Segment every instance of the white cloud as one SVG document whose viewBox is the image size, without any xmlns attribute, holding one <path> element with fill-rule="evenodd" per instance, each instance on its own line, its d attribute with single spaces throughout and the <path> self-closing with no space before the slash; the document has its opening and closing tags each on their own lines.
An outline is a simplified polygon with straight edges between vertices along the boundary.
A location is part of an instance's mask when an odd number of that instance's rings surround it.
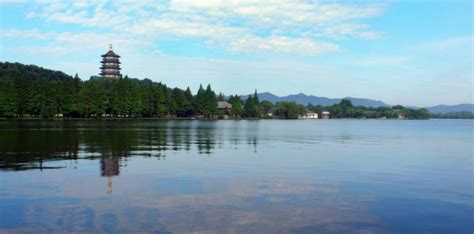
<svg viewBox="0 0 474 234">
<path fill-rule="evenodd" d="M 94 5 L 94 1 L 75 1 L 72 3 L 72 7 L 75 8 L 80 9 L 89 7 Z"/>
<path fill-rule="evenodd" d="M 54 33 L 46 32 L 42 32 L 37 29 L 20 30 L 16 29 L 12 29 L 8 30 L 4 30 L 0 31 L 0 34 L 2 38 L 15 39 L 25 39 L 44 40 L 49 39 L 52 35 Z"/>
<path fill-rule="evenodd" d="M 46 3 L 34 12 L 27 13 L 27 17 L 34 17 L 43 18 L 49 21 L 83 26 L 87 30 L 102 30 L 130 37 L 140 38 L 141 42 L 171 39 L 176 37 L 187 38 L 198 38 L 206 41 L 206 45 L 218 46 L 232 52 L 255 52 L 291 53 L 299 55 L 315 55 L 338 50 L 339 46 L 334 40 L 351 38 L 368 39 L 375 39 L 380 38 L 382 34 L 371 30 L 370 26 L 359 21 L 375 17 L 383 13 L 385 6 L 378 4 L 345 4 L 303 1 L 295 1 L 217 0 L 194 1 L 184 0 L 173 0 L 171 1 L 108 2 L 102 1 L 93 2 L 89 1 L 69 3 L 65 2 Z"/>
<path fill-rule="evenodd" d="M 353 62 L 357 65 L 368 66 L 383 66 L 396 67 L 403 68 L 401 67 L 406 67 L 408 62 L 410 62 L 411 58 L 407 56 L 395 55 L 369 55 L 371 56 L 362 57 Z"/>
<path fill-rule="evenodd" d="M 48 5 L 43 8 L 43 12 L 46 13 L 53 13 L 59 11 L 64 10 L 68 8 L 68 3 L 64 2 L 56 1 L 52 2 L 51 1 Z"/>
<path fill-rule="evenodd" d="M 109 43 L 113 44 L 122 52 L 129 52 L 138 50 L 142 48 L 151 48 L 154 43 L 145 41 L 128 38 L 125 34 L 111 33 L 78 32 L 74 33 L 70 32 L 42 32 L 36 29 L 30 30 L 8 30 L 0 32 L 1 37 L 15 40 L 20 39 L 32 39 L 44 42 L 36 45 L 24 45 L 13 48 L 3 48 L 7 50 L 31 54 L 39 54 L 51 56 L 56 56 L 88 54 L 92 51 L 102 51 Z"/>
<path fill-rule="evenodd" d="M 370 40 L 382 38 L 385 35 L 382 33 L 374 32 L 367 30 L 369 26 L 364 24 L 342 23 L 343 24 L 338 24 L 331 27 L 327 27 L 322 29 L 322 31 L 317 31 L 317 28 L 314 33 L 317 35 L 325 36 L 333 38 L 341 39 L 346 38 L 351 36 Z"/>
<path fill-rule="evenodd" d="M 423 44 L 418 48 L 425 49 L 426 49 L 434 51 L 439 51 L 456 49 L 460 49 L 467 50 L 470 48 L 471 52 L 473 47 L 474 38 L 471 34 L 467 36 L 463 36 L 446 38 L 432 41 Z"/>
<path fill-rule="evenodd" d="M 267 38 L 247 36 L 232 42 L 230 47 L 231 51 L 239 52 L 252 53 L 258 53 L 262 52 L 267 53 L 273 53 L 276 51 L 284 53 L 294 54 L 301 55 L 316 55 L 324 53 L 336 51 L 341 48 L 337 45 L 333 44 L 324 42 L 320 42 L 312 40 L 305 38 L 292 38 L 277 36 L 272 36 Z"/>
</svg>

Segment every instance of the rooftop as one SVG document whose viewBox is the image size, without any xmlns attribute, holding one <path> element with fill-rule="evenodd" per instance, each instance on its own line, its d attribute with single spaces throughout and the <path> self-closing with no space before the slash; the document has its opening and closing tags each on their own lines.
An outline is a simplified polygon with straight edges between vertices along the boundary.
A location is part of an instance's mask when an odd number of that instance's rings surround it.
<svg viewBox="0 0 474 234">
<path fill-rule="evenodd" d="M 120 57 L 119 55 L 114 52 L 112 48 L 112 44 L 109 45 L 109 50 L 106 54 L 100 55 L 103 57 Z"/>
<path fill-rule="evenodd" d="M 121 57 L 113 51 L 111 50 L 109 50 L 106 54 L 100 55 L 103 57 Z"/>
<path fill-rule="evenodd" d="M 233 106 L 229 103 L 225 101 L 218 101 L 218 109 L 231 109 L 232 107 Z"/>
</svg>

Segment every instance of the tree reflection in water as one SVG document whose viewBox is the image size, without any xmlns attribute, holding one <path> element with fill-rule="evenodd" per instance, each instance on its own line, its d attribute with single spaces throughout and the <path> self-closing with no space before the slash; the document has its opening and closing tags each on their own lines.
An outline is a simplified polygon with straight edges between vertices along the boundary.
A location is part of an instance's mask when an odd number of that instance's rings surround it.
<svg viewBox="0 0 474 234">
<path fill-rule="evenodd" d="M 223 139 L 214 121 L 130 121 L 126 120 L 116 121 L 105 120 L 73 121 L 63 121 L 9 121 L 0 125 L 0 152 L 3 156 L 0 160 L 0 170 L 11 170 L 16 171 L 36 169 L 53 169 L 64 168 L 65 166 L 53 162 L 63 161 L 92 160 L 100 160 L 101 166 L 101 175 L 109 177 L 119 175 L 121 166 L 126 166 L 128 158 L 136 156 L 165 158 L 168 151 L 192 151 L 192 153 L 211 155 L 216 146 L 222 147 L 225 141 L 238 147 L 238 135 Z M 256 136 L 251 134 L 247 140 L 248 144 L 253 146 L 256 153 L 257 141 Z"/>
<path fill-rule="evenodd" d="M 416 121 L 254 121 L 165 121 L 128 120 L 110 121 L 105 120 L 71 121 L 7 121 L 0 122 L 0 232 L 73 232 L 96 233 L 136 232 L 279 233 L 351 232 L 355 230 L 368 233 L 414 233 L 421 232 L 472 233 L 472 203 L 470 187 L 472 130 L 472 122 Z"/>
</svg>

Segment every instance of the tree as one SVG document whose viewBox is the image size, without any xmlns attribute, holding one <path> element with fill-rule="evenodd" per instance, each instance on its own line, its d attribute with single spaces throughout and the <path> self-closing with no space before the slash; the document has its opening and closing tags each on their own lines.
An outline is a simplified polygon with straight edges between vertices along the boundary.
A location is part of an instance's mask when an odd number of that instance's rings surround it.
<svg viewBox="0 0 474 234">
<path fill-rule="evenodd" d="M 228 100 L 228 104 L 229 102 L 232 106 L 232 110 L 231 108 L 232 115 L 237 116 L 241 116 L 243 113 L 243 103 L 239 96 L 237 95 L 233 96 L 231 95 Z"/>
<path fill-rule="evenodd" d="M 305 114 L 305 109 L 303 105 L 300 105 L 294 102 L 277 102 L 275 106 L 274 116 L 278 118 L 289 119 L 296 119 L 301 115 Z"/>
<path fill-rule="evenodd" d="M 172 97 L 176 106 L 176 115 L 179 117 L 187 117 L 190 109 L 191 109 L 192 105 L 192 104 L 188 99 L 186 96 L 186 95 L 185 91 L 181 90 L 182 89 L 175 88 L 172 93 Z"/>
<path fill-rule="evenodd" d="M 40 112 L 40 116 L 44 118 L 49 118 L 54 116 L 57 112 L 57 104 L 55 103 L 56 99 L 55 96 L 57 95 L 56 91 L 53 86 L 52 88 L 51 86 L 45 89 L 46 91 L 49 95 L 44 95 L 44 98 L 42 99 Z"/>
<path fill-rule="evenodd" d="M 15 84 L 15 88 L 17 96 L 17 103 L 16 101 L 17 106 L 16 108 L 19 116 L 22 117 L 25 115 L 30 108 L 27 108 L 32 105 L 28 105 L 30 100 L 32 90 L 34 90 L 35 89 L 31 89 L 31 82 L 29 82 L 27 78 L 25 73 L 22 73 L 14 79 Z M 35 106 L 39 106 L 42 104 L 38 103 L 34 103 L 33 105 Z M 45 90 L 41 90 L 39 91 L 43 91 Z"/>
<path fill-rule="evenodd" d="M 273 104 L 273 103 L 267 100 L 265 100 L 260 103 L 260 105 L 261 111 L 265 114 L 270 113 L 272 110 L 274 105 Z"/>
<path fill-rule="evenodd" d="M 260 117 L 260 111 L 259 104 L 260 104 L 258 96 L 256 89 L 254 95 L 250 95 L 247 99 L 244 106 L 244 115 L 247 117 L 253 118 L 257 118 Z"/>
<path fill-rule="evenodd" d="M 18 113 L 18 103 L 19 101 L 16 93 L 14 87 L 15 87 L 13 79 L 1 79 L 0 82 L 0 116 L 13 117 L 15 117 Z"/>
<path fill-rule="evenodd" d="M 339 105 L 343 108 L 347 109 L 348 108 L 353 107 L 352 102 L 348 99 L 342 99 Z"/>
<path fill-rule="evenodd" d="M 200 115 L 207 117 L 210 117 L 216 114 L 217 114 L 217 98 L 215 94 L 212 90 L 210 85 L 208 85 L 205 91 L 202 86 L 201 84 L 194 100 L 194 108 L 197 114 Z"/>
<path fill-rule="evenodd" d="M 74 79 L 68 79 L 61 82 L 59 91 L 60 95 L 57 98 L 58 102 L 60 106 L 60 111 L 59 109 L 58 113 L 63 113 L 65 117 L 66 116 L 70 117 L 78 114 L 78 109 L 77 105 L 78 101 L 78 91 L 75 86 L 75 79 L 79 79 L 77 74 L 76 74 Z"/>
<path fill-rule="evenodd" d="M 80 94 L 82 106 L 81 111 L 84 115 L 89 117 L 91 116 L 100 117 L 106 111 L 108 103 L 108 99 L 105 88 L 101 85 L 101 81 L 98 79 L 91 79 L 86 84 L 82 90 Z M 125 112 L 125 108 L 123 111 Z"/>
<path fill-rule="evenodd" d="M 194 109 L 198 115 L 204 115 L 205 113 L 205 91 L 202 86 L 201 84 L 196 95 L 194 99 Z"/>
<path fill-rule="evenodd" d="M 142 95 L 142 91 L 138 80 L 134 79 L 131 79 L 127 82 L 129 82 L 129 90 L 128 95 L 129 93 L 128 100 L 129 107 L 128 114 L 133 117 L 138 116 L 140 116 L 143 110 L 143 105 L 141 95 Z"/>
<path fill-rule="evenodd" d="M 194 115 L 194 110 L 193 105 L 194 99 L 189 87 L 188 86 L 185 92 L 185 96 L 187 101 L 190 105 L 188 107 L 186 111 L 186 116 L 190 116 Z"/>
<path fill-rule="evenodd" d="M 217 98 L 217 101 L 225 101 L 225 98 L 222 92 L 220 92 Z"/>
<path fill-rule="evenodd" d="M 204 115 L 208 117 L 210 117 L 216 114 L 217 114 L 217 99 L 216 95 L 213 90 L 212 92 L 211 85 L 209 84 L 206 89 L 205 94 L 205 111 Z"/>
<path fill-rule="evenodd" d="M 150 117 L 155 116 L 157 115 L 157 111 L 155 107 L 156 100 L 156 96 L 154 92 L 154 86 L 157 86 L 149 79 L 144 79 L 141 83 L 142 97 L 141 95 L 142 100 L 141 101 L 143 105 L 142 114 L 145 117 Z"/>
</svg>

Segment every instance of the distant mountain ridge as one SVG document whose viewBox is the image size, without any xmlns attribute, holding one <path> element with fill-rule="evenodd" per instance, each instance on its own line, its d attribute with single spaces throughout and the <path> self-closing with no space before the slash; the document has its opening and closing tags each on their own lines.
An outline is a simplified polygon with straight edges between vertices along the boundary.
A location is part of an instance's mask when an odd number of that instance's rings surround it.
<svg viewBox="0 0 474 234">
<path fill-rule="evenodd" d="M 431 112 L 434 113 L 439 113 L 458 112 L 465 111 L 470 112 L 474 112 L 474 104 L 460 104 L 456 105 L 438 105 L 426 108 Z"/>
<path fill-rule="evenodd" d="M 320 97 L 312 95 L 307 95 L 302 93 L 280 97 L 268 92 L 258 93 L 258 96 L 261 101 L 266 100 L 274 103 L 283 101 L 294 102 L 299 104 L 306 105 L 310 103 L 312 104 L 319 105 L 328 106 L 339 103 L 343 99 L 348 99 L 352 101 L 353 105 L 358 106 L 376 107 L 387 106 L 391 106 L 379 100 L 375 100 L 363 98 L 346 97 L 344 98 L 334 98 Z M 241 98 L 245 99 L 250 95 L 242 95 Z"/>
<path fill-rule="evenodd" d="M 383 102 L 383 101 L 364 98 L 347 97 L 343 98 L 332 98 L 322 97 L 311 95 L 307 95 L 302 93 L 280 97 L 269 92 L 265 92 L 261 93 L 258 93 L 258 96 L 261 101 L 265 100 L 269 101 L 273 103 L 284 101 L 293 102 L 304 105 L 311 104 L 326 106 L 328 106 L 339 103 L 343 99 L 349 99 L 355 106 L 378 107 L 385 107 L 392 106 Z M 430 107 L 424 107 L 433 113 L 462 112 L 460 111 L 474 112 L 474 104 L 461 104 L 457 105 L 438 105 Z M 247 99 L 248 95 L 241 95 L 240 97 L 243 99 Z M 417 108 L 416 106 L 411 108 Z"/>
</svg>

